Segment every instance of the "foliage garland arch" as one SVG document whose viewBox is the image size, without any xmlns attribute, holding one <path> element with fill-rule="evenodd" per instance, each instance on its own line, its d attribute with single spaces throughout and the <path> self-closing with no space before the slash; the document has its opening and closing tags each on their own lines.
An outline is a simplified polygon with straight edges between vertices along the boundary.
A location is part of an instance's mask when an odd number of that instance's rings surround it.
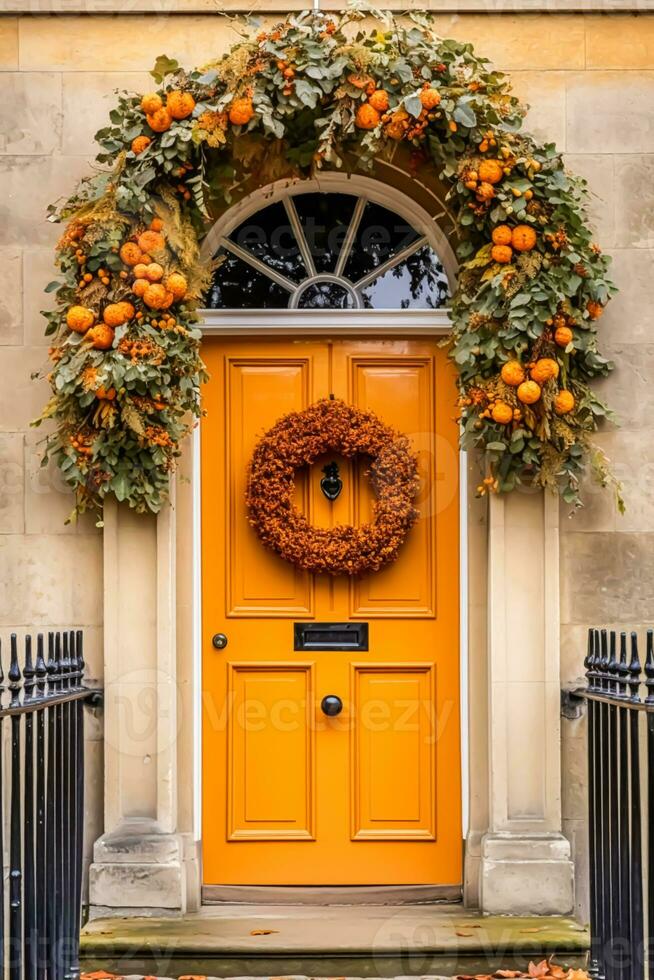
<svg viewBox="0 0 654 980">
<path fill-rule="evenodd" d="M 479 493 L 509 491 L 522 482 L 557 489 L 567 502 L 579 505 L 579 481 L 589 462 L 601 484 L 613 483 L 605 456 L 590 440 L 600 420 L 610 412 L 589 386 L 592 379 L 606 375 L 613 366 L 598 352 L 596 322 L 614 289 L 608 277 L 608 259 L 593 242 L 587 215 L 585 181 L 568 173 L 553 144 L 541 145 L 520 129 L 525 110 L 511 93 L 508 79 L 466 43 L 438 38 L 429 15 L 412 15 L 401 24 L 381 14 L 372 30 L 360 23 L 364 15 L 354 8 L 339 16 L 303 13 L 263 31 L 244 30 L 242 39 L 216 62 L 190 73 L 163 55 L 155 64 L 156 91 L 147 95 L 121 94 L 108 126 L 97 134 L 102 169 L 84 180 L 70 200 L 51 208 L 50 220 L 67 222 L 56 251 L 61 277 L 46 288 L 56 294 L 56 308 L 48 314 L 52 397 L 37 422 L 53 418 L 56 428 L 46 437 L 45 460 L 53 456 L 76 495 L 76 512 L 99 508 L 109 492 L 139 511 L 158 511 L 167 497 L 169 481 L 183 439 L 200 413 L 200 388 L 204 378 L 196 311 L 214 271 L 200 260 L 200 242 L 211 225 L 211 214 L 230 203 L 233 189 L 252 176 L 261 183 L 345 166 L 365 169 L 407 144 L 414 173 L 430 171 L 446 184 L 456 227 L 459 281 L 453 301 L 450 354 L 459 373 L 462 445 L 483 450 L 484 474 Z"/>
</svg>

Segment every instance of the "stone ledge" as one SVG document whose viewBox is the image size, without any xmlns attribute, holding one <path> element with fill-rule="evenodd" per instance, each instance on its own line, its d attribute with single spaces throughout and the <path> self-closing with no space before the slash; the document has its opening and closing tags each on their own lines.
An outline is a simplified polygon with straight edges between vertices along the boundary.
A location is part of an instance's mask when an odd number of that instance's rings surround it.
<svg viewBox="0 0 654 980">
<path fill-rule="evenodd" d="M 289 0 L 285 3 L 274 0 L 252 0 L 251 4 L 245 5 L 242 0 L 0 0 L 0 14 L 139 14 L 146 13 L 169 14 L 214 14 L 224 12 L 250 14 L 285 14 L 292 11 L 307 10 L 310 0 Z M 517 13 L 641 13 L 654 12 L 654 0 L 550 0 L 544 3 L 540 0 L 390 0 L 384 8 L 403 12 L 411 9 L 432 11 L 436 13 L 478 14 Z M 324 12 L 342 10 L 342 0 L 322 0 L 321 7 Z"/>
</svg>

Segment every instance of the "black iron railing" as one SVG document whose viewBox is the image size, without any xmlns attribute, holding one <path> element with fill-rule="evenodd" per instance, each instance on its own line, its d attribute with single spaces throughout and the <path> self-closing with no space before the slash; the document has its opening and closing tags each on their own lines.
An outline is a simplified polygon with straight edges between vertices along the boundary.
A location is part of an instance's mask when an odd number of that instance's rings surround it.
<svg viewBox="0 0 654 980">
<path fill-rule="evenodd" d="M 10 637 L 10 664 L 5 678 L 0 659 L 0 856 L 3 893 L 0 905 L 0 978 L 11 980 L 62 980 L 79 975 L 79 931 L 81 912 L 82 853 L 84 804 L 84 732 L 83 701 L 93 694 L 84 687 L 83 639 L 81 630 L 38 634 L 35 644 L 28 634 L 21 643 L 24 653 L 19 659 L 19 644 L 15 634 Z"/>
<path fill-rule="evenodd" d="M 589 847 L 590 867 L 591 975 L 608 980 L 651 980 L 654 976 L 654 958 L 649 947 L 654 940 L 654 631 L 647 630 L 644 666 L 641 666 L 637 635 L 590 629 L 585 664 L 588 687 L 580 693 L 588 702 Z"/>
</svg>

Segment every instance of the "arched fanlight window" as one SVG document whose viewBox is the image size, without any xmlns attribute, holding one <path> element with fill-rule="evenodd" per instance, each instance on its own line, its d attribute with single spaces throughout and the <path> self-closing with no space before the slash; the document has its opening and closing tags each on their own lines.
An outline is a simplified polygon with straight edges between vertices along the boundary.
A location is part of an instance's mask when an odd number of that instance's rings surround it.
<svg viewBox="0 0 654 980">
<path fill-rule="evenodd" d="M 217 265 L 206 305 L 211 309 L 438 309 L 448 305 L 450 293 L 444 266 L 427 239 L 402 216 L 365 197 L 342 193 L 307 192 L 289 195 L 250 215 L 221 240 L 214 257 Z"/>
</svg>

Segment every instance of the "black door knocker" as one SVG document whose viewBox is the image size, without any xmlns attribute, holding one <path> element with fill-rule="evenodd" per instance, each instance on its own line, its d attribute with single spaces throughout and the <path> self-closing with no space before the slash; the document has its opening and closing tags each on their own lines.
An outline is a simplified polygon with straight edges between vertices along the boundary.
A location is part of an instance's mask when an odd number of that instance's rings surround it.
<svg viewBox="0 0 654 980">
<path fill-rule="evenodd" d="M 337 499 L 342 490 L 343 484 L 339 474 L 338 463 L 332 462 L 323 467 L 323 473 L 325 474 L 320 483 L 321 489 L 324 495 L 328 500 L 333 501 Z"/>
</svg>

